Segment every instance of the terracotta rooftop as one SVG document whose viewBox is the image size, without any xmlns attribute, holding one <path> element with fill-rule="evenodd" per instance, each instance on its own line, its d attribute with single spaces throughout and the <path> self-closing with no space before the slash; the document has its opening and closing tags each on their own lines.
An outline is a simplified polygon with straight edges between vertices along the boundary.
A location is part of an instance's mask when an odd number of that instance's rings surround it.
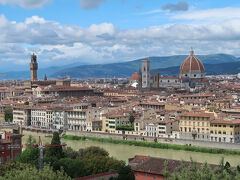
<svg viewBox="0 0 240 180">
<path fill-rule="evenodd" d="M 152 174 L 156 174 L 163 175 L 165 171 L 167 165 L 168 172 L 171 173 L 178 172 L 179 170 L 180 164 L 181 166 L 182 161 L 176 160 L 167 159 L 154 157 L 146 156 L 135 156 L 134 158 L 130 158 L 129 160 L 129 164 L 134 171 L 143 172 Z M 184 162 L 183 162 L 185 166 L 190 166 L 192 162 L 186 161 Z M 201 168 L 203 164 L 201 163 L 196 163 L 197 168 Z M 210 164 L 211 169 L 214 169 L 218 166 L 216 165 Z"/>
</svg>

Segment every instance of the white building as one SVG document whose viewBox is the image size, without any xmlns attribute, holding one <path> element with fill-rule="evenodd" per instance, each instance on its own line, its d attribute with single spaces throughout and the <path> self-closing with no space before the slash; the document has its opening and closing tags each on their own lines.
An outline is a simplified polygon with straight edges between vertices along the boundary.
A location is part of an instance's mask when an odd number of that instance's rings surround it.
<svg viewBox="0 0 240 180">
<path fill-rule="evenodd" d="M 86 131 L 87 129 L 86 118 L 86 114 L 88 107 L 88 103 L 78 103 L 80 104 L 75 104 L 72 110 L 68 110 L 67 113 L 67 120 L 68 128 L 69 130 L 80 131 Z"/>
</svg>

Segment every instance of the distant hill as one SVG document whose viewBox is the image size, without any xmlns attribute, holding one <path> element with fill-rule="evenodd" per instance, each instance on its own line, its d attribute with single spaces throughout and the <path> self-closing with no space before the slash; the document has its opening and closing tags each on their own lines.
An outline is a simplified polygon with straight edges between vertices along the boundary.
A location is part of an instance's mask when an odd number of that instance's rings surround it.
<svg viewBox="0 0 240 180">
<path fill-rule="evenodd" d="M 65 75 L 69 75 L 73 78 L 100 78 L 123 77 L 127 77 L 131 76 L 135 71 L 136 73 L 141 65 L 142 58 L 137 60 L 120 63 L 105 64 L 89 65 L 75 66 L 77 67 L 63 69 L 51 75 L 51 77 L 57 78 L 61 78 L 67 76 Z M 151 69 L 167 68 L 177 66 L 179 67 L 184 60 L 187 56 L 188 55 L 176 55 L 178 56 L 156 57 L 149 57 L 149 58 L 151 62 Z M 231 55 L 223 54 L 216 54 L 212 55 L 204 55 L 196 56 L 205 64 L 216 64 L 228 62 L 239 62 L 239 59 Z"/>
<path fill-rule="evenodd" d="M 235 74 L 240 73 L 240 61 L 238 62 L 221 63 L 219 64 L 204 64 L 205 70 L 206 75 L 213 75 L 230 74 Z M 159 75 L 178 75 L 179 73 L 179 66 L 173 66 L 175 67 L 163 68 L 155 69 L 151 70 L 151 73 L 157 72 L 161 74 Z"/>
<path fill-rule="evenodd" d="M 45 72 L 49 78 L 61 78 L 69 75 L 73 78 L 101 78 L 124 77 L 130 77 L 133 73 L 138 71 L 141 64 L 142 59 L 137 60 L 130 61 L 119 63 L 104 64 L 90 65 L 79 65 L 81 62 L 62 66 L 57 66 L 45 68 L 40 68 L 38 71 L 38 78 L 43 80 Z M 159 73 L 167 74 L 171 75 L 174 74 L 178 74 L 179 67 L 184 60 L 188 55 L 175 55 L 177 56 L 157 57 L 149 57 L 151 62 L 151 66 L 152 72 L 155 72 L 155 68 L 158 71 L 163 71 Z M 230 65 L 235 62 L 240 62 L 240 58 L 235 57 L 231 55 L 223 54 L 215 54 L 213 55 L 205 55 L 197 56 L 208 67 L 209 64 L 214 64 L 229 63 L 230 68 L 228 72 L 231 72 L 231 68 L 236 69 Z M 30 70 L 24 71 L 18 71 L 4 72 L 0 74 L 7 74 L 7 77 L 0 77 L 0 79 L 30 79 Z M 211 73 L 220 74 L 227 71 L 227 69 L 218 67 L 220 69 L 216 69 Z M 232 66 L 235 66 L 234 63 Z M 213 67 L 212 65 L 209 66 Z"/>
</svg>

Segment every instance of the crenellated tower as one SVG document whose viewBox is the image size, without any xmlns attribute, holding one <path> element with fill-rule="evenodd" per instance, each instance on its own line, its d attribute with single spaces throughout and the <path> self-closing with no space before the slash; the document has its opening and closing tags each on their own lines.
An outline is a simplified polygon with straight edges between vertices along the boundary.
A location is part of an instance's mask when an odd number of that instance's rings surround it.
<svg viewBox="0 0 240 180">
<path fill-rule="evenodd" d="M 30 70 L 31 72 L 31 81 L 37 81 L 38 80 L 37 75 L 38 65 L 37 60 L 37 56 L 33 53 L 31 56 Z"/>
</svg>

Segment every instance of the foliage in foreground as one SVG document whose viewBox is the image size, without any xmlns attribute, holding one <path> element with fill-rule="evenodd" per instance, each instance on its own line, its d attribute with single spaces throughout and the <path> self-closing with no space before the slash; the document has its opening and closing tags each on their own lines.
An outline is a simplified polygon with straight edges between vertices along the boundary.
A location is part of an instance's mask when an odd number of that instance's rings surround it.
<svg viewBox="0 0 240 180">
<path fill-rule="evenodd" d="M 54 172 L 64 171 L 67 175 L 73 178 L 81 177 L 115 170 L 119 170 L 125 166 L 125 162 L 116 159 L 112 157 L 109 157 L 109 153 L 105 150 L 99 147 L 92 146 L 84 149 L 80 149 L 76 151 L 69 147 L 65 148 L 60 147 L 56 146 L 57 147 L 48 147 L 44 149 L 44 166 L 48 165 L 52 168 Z M 38 148 L 29 145 L 22 153 L 18 158 L 18 162 L 24 163 L 37 168 L 39 167 L 39 152 Z M 51 145 L 61 144 L 60 138 L 58 133 L 55 133 L 52 138 Z M 34 141 L 31 136 L 28 141 Z M 27 143 L 30 144 L 32 143 Z"/>
<path fill-rule="evenodd" d="M 77 140 L 83 140 L 88 139 L 94 141 L 105 142 L 117 144 L 124 144 L 138 146 L 155 148 L 166 149 L 182 150 L 189 151 L 199 152 L 217 154 L 225 154 L 240 155 L 240 151 L 230 150 L 214 148 L 198 147 L 194 146 L 180 145 L 171 144 L 161 143 L 151 142 L 133 141 L 125 140 L 100 138 L 92 137 L 78 136 L 68 135 L 64 135 L 63 137 L 64 139 Z"/>
<path fill-rule="evenodd" d="M 11 162 L 13 163 L 9 163 L 1 167 L 1 173 L 0 180 L 43 180 L 43 179 L 46 180 L 70 180 L 71 178 L 65 174 L 63 170 L 57 171 L 53 171 L 52 167 L 46 166 L 41 170 L 38 170 L 36 167 L 21 163 Z"/>
</svg>

